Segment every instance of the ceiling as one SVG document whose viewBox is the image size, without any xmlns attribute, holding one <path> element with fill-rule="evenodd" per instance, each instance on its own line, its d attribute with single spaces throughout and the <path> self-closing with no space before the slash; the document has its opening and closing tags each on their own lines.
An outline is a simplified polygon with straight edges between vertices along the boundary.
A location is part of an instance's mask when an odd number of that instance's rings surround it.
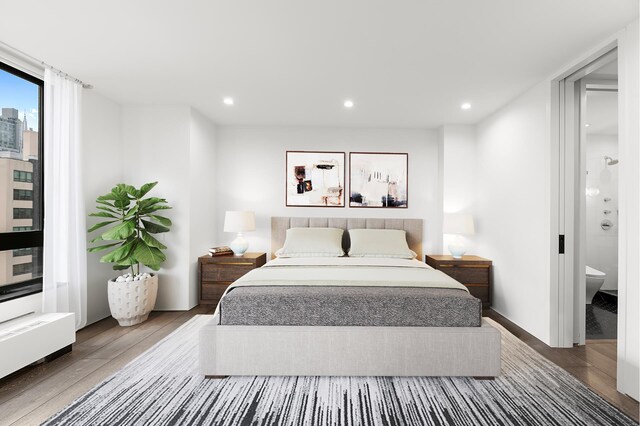
<svg viewBox="0 0 640 426">
<path fill-rule="evenodd" d="M 475 123 L 638 17 L 638 0 L 446 0 L 327 0 L 314 2 L 298 0 L 246 1 L 191 0 L 187 1 L 150 0 L 89 2 L 78 0 L 3 1 L 0 22 L 0 40 L 95 86 L 94 90 L 122 104 L 190 104 L 219 124 L 403 127 L 436 127 L 443 124 Z M 341 105 L 346 98 L 355 100 L 355 107 L 349 111 Z M 236 105 L 226 106 L 221 102 L 224 96 L 233 96 Z M 462 112 L 461 103 L 470 101 L 472 108 Z"/>
</svg>

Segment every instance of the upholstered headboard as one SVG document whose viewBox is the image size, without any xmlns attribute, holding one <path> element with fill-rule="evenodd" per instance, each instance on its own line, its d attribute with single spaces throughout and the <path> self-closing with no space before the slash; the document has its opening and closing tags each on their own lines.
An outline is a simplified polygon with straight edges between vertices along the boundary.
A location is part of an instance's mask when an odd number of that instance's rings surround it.
<svg viewBox="0 0 640 426">
<path fill-rule="evenodd" d="M 367 218 L 334 218 L 312 217 L 271 217 L 271 257 L 275 258 L 275 251 L 283 247 L 286 235 L 286 230 L 290 228 L 303 227 L 322 227 L 337 228 L 346 230 L 353 229 L 390 229 L 405 230 L 408 244 L 411 250 L 417 253 L 417 259 L 422 260 L 422 249 L 423 223 L 422 219 L 389 219 Z M 348 233 L 345 232 L 343 238 L 343 248 L 347 251 L 350 243 Z"/>
</svg>

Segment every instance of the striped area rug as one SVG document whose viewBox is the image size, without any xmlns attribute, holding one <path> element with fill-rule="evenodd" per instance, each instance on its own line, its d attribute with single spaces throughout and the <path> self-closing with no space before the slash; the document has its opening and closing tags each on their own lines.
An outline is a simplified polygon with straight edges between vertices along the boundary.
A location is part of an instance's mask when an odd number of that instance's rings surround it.
<svg viewBox="0 0 640 426">
<path fill-rule="evenodd" d="M 198 330 L 210 317 L 201 315 L 194 318 L 122 369 L 47 421 L 46 425 L 351 425 L 605 425 L 632 425 L 636 423 L 599 397 L 563 370 L 545 359 L 497 324 L 503 335 L 502 375 L 494 381 L 478 381 L 470 378 L 332 377 L 244 377 L 219 380 L 206 379 L 198 373 Z"/>
</svg>

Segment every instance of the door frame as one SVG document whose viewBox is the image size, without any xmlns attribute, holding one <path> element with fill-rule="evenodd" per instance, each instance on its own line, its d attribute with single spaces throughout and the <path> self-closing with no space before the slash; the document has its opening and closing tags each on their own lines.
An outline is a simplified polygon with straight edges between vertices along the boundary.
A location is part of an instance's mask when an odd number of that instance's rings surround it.
<svg viewBox="0 0 640 426">
<path fill-rule="evenodd" d="M 549 229 L 550 269 L 549 344 L 554 347 L 571 347 L 572 328 L 565 325 L 573 320 L 573 316 L 568 316 L 566 294 L 573 290 L 573 286 L 561 285 L 560 278 L 564 276 L 564 258 L 558 254 L 558 237 L 560 233 L 560 203 L 562 192 L 560 188 L 560 141 L 564 134 L 564 89 L 560 90 L 560 82 L 578 70 L 614 48 L 618 47 L 618 112 L 619 128 L 618 145 L 621 161 L 619 165 L 619 234 L 618 249 L 619 255 L 617 367 L 617 390 L 636 399 L 640 398 L 640 384 L 638 372 L 638 309 L 640 273 L 640 220 L 640 132 L 640 101 L 638 94 L 640 90 L 638 36 L 640 32 L 640 23 L 636 20 L 606 40 L 550 78 L 550 103 L 549 107 L 550 139 L 550 225 Z"/>
<path fill-rule="evenodd" d="M 580 107 L 586 101 L 586 83 L 583 79 L 594 70 L 618 58 L 617 40 L 600 49 L 574 66 L 567 72 L 552 81 L 551 112 L 551 224 L 551 276 L 550 337 L 551 347 L 572 347 L 574 343 L 584 344 L 585 336 L 585 239 L 582 232 L 585 228 L 586 196 L 583 188 L 586 180 L 584 174 L 586 159 L 585 150 L 581 148 L 581 141 L 585 140 L 584 109 Z"/>
</svg>

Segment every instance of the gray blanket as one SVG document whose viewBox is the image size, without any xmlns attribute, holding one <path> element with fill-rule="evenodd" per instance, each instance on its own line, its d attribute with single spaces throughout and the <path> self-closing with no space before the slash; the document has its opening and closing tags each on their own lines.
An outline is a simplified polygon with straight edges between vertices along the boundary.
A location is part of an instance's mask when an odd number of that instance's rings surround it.
<svg viewBox="0 0 640 426">
<path fill-rule="evenodd" d="M 287 285 L 289 286 L 259 286 L 237 287 L 230 289 L 220 302 L 218 309 L 220 316 L 220 325 L 271 325 L 294 326 L 409 326 L 432 327 L 479 327 L 481 323 L 481 302 L 464 290 L 445 288 L 429 288 L 425 287 L 303 286 Z"/>
</svg>

